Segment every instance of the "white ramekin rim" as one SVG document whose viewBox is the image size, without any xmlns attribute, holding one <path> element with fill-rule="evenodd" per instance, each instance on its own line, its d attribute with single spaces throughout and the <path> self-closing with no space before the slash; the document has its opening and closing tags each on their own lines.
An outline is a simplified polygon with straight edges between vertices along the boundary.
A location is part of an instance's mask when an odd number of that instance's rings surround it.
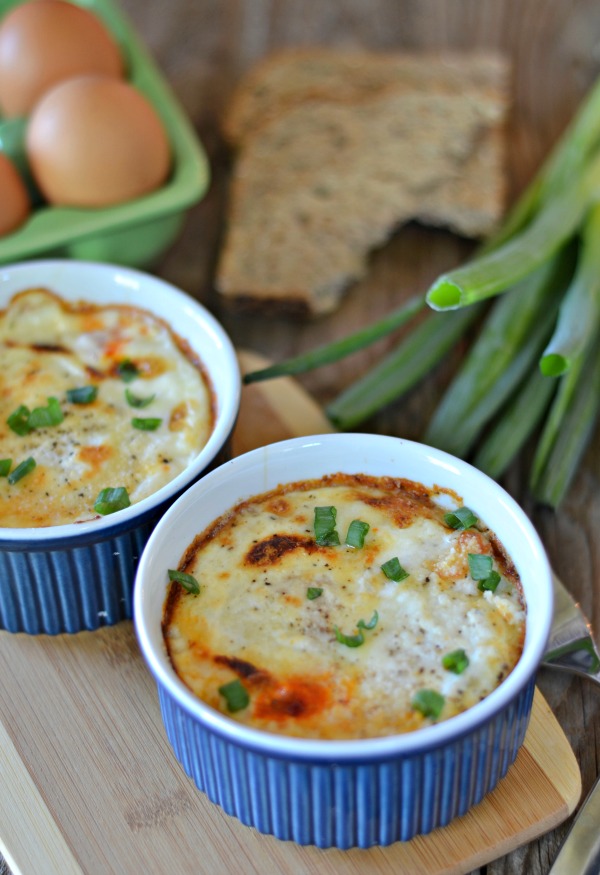
<svg viewBox="0 0 600 875">
<path fill-rule="evenodd" d="M 210 378 L 216 402 L 215 424 L 208 441 L 189 466 L 157 491 L 118 513 L 87 522 L 40 528 L 31 527 L 17 528 L 0 527 L 0 549 L 3 543 L 43 545 L 58 539 L 84 541 L 87 535 L 94 540 L 109 535 L 111 530 L 129 527 L 181 492 L 208 467 L 225 445 L 233 429 L 238 413 L 241 394 L 241 378 L 236 353 L 230 338 L 218 321 L 199 301 L 167 281 L 134 268 L 98 262 L 56 259 L 42 259 L 0 266 L 0 309 L 5 306 L 11 296 L 20 290 L 41 285 L 70 300 L 133 304 L 160 315 L 198 354 Z M 193 340 L 204 345 L 200 350 L 195 348 Z"/>
<path fill-rule="evenodd" d="M 550 566 L 542 542 L 529 519 L 514 499 L 498 484 L 469 464 L 436 449 L 404 439 L 378 435 L 343 433 L 295 438 L 252 451 L 229 461 L 210 473 L 181 496 L 165 514 L 150 537 L 139 562 L 134 590 L 134 626 L 143 656 L 158 685 L 191 717 L 206 728 L 237 745 L 260 751 L 266 755 L 296 760 L 369 761 L 414 754 L 453 742 L 494 718 L 510 705 L 535 676 L 546 646 L 552 620 L 553 598 Z M 504 514 L 512 529 L 519 532 L 519 555 L 515 555 L 490 519 L 478 507 L 474 508 L 505 545 L 524 581 L 528 612 L 526 641 L 521 658 L 509 676 L 485 699 L 463 713 L 444 721 L 407 734 L 356 740 L 324 740 L 289 737 L 250 728 L 229 718 L 198 699 L 178 677 L 170 663 L 162 637 L 160 622 L 166 587 L 166 568 L 184 554 L 174 554 L 190 535 L 203 496 L 223 491 L 223 483 L 239 484 L 239 500 L 265 491 L 269 466 L 279 459 L 288 473 L 280 482 L 290 482 L 310 475 L 295 476 L 292 461 L 285 467 L 286 455 L 322 451 L 335 451 L 339 471 L 371 473 L 365 469 L 367 454 L 388 453 L 421 460 L 440 476 L 430 480 L 444 486 L 443 476 L 468 478 L 497 507 L 495 518 Z M 194 534 L 200 532 L 209 522 L 200 520 Z M 411 479 L 406 470 L 391 475 Z M 215 507 L 212 519 L 228 508 Z M 179 541 L 174 545 L 172 535 L 177 528 Z M 537 598 L 532 603 L 531 594 L 535 585 Z M 172 554 L 170 560 L 166 555 L 167 543 Z M 354 461 L 348 463 L 350 450 Z"/>
</svg>

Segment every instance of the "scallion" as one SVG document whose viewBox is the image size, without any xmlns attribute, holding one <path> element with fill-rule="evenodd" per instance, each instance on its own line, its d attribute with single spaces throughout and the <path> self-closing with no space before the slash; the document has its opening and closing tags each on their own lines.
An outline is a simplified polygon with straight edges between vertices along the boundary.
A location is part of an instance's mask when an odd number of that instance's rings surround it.
<svg viewBox="0 0 600 875">
<path fill-rule="evenodd" d="M 476 526 L 478 522 L 478 519 L 471 509 L 465 506 L 463 506 L 453 511 L 447 512 L 444 516 L 445 523 L 452 528 L 458 531 L 463 531 Z"/>
<path fill-rule="evenodd" d="M 131 421 L 132 426 L 138 430 L 149 431 L 156 430 L 162 423 L 162 418 L 144 418 L 134 417 Z"/>
<path fill-rule="evenodd" d="M 465 671 L 469 664 L 469 659 L 464 649 L 461 648 L 445 654 L 442 660 L 442 664 L 445 669 L 456 674 L 461 674 Z"/>
<path fill-rule="evenodd" d="M 9 474 L 12 464 L 12 459 L 0 459 L 0 477 L 5 477 Z"/>
<path fill-rule="evenodd" d="M 412 707 L 420 712 L 425 718 L 437 719 L 440 715 L 443 709 L 445 702 L 444 696 L 435 690 L 423 689 L 417 692 L 412 699 Z"/>
<path fill-rule="evenodd" d="M 363 548 L 366 536 L 370 528 L 369 524 L 363 521 L 355 519 L 351 521 L 346 536 L 345 545 L 359 549 Z"/>
<path fill-rule="evenodd" d="M 378 611 L 374 610 L 373 614 L 370 620 L 367 622 L 361 619 L 358 621 L 357 626 L 359 629 L 370 630 L 374 629 L 378 623 L 379 617 Z"/>
<path fill-rule="evenodd" d="M 7 419 L 7 423 L 11 430 L 20 436 L 28 435 L 31 430 L 29 423 L 30 409 L 24 405 L 19 405 L 9 416 Z"/>
<path fill-rule="evenodd" d="M 19 481 L 28 474 L 35 469 L 36 465 L 35 459 L 32 457 L 28 457 L 14 468 L 14 469 L 8 476 L 8 483 L 12 485 Z"/>
<path fill-rule="evenodd" d="M 60 424 L 64 420 L 64 415 L 58 401 L 55 397 L 49 397 L 47 406 L 34 408 L 29 415 L 28 424 L 30 429 L 35 429 L 48 427 Z"/>
<path fill-rule="evenodd" d="M 244 709 L 250 704 L 250 697 L 246 689 L 238 678 L 232 681 L 219 687 L 219 692 L 225 699 L 228 711 L 233 713 Z"/>
<path fill-rule="evenodd" d="M 186 572 L 182 572 L 174 569 L 168 569 L 169 581 L 179 583 L 188 593 L 196 595 L 200 594 L 200 586 L 196 578 L 192 575 Z"/>
<path fill-rule="evenodd" d="M 308 600 L 314 600 L 321 596 L 323 592 L 323 588 L 319 587 L 308 587 L 306 593 Z"/>
<path fill-rule="evenodd" d="M 496 571 L 492 570 L 488 576 L 484 579 L 478 580 L 478 589 L 485 592 L 486 591 L 495 592 L 501 580 L 500 574 Z"/>
<path fill-rule="evenodd" d="M 387 578 L 395 582 L 400 582 L 409 576 L 409 572 L 404 569 L 400 563 L 398 557 L 393 557 L 381 565 L 381 569 Z"/>
<path fill-rule="evenodd" d="M 101 490 L 94 504 L 94 510 L 101 515 L 107 515 L 126 508 L 130 506 L 130 501 L 126 487 L 108 487 Z"/>
<path fill-rule="evenodd" d="M 81 405 L 86 405 L 92 403 L 96 399 L 98 392 L 98 386 L 88 385 L 67 390 L 66 395 L 67 400 L 71 403 Z"/>
<path fill-rule="evenodd" d="M 135 395 L 129 388 L 125 388 L 125 395 L 127 402 L 131 407 L 140 409 L 149 406 L 154 400 L 156 396 L 155 393 L 149 396 L 143 397 Z"/>
<path fill-rule="evenodd" d="M 124 359 L 118 363 L 116 368 L 117 374 L 125 383 L 131 382 L 139 376 L 140 372 L 136 364 L 129 359 Z"/>
<path fill-rule="evenodd" d="M 486 579 L 491 573 L 493 566 L 493 560 L 491 556 L 486 554 L 475 554 L 469 553 L 467 559 L 468 557 L 469 572 L 472 579 L 477 581 Z"/>
<path fill-rule="evenodd" d="M 331 506 L 314 507 L 314 527 L 316 543 L 321 546 L 335 546 L 340 544 L 339 536 L 335 528 L 336 523 L 337 511 L 335 507 Z"/>
</svg>

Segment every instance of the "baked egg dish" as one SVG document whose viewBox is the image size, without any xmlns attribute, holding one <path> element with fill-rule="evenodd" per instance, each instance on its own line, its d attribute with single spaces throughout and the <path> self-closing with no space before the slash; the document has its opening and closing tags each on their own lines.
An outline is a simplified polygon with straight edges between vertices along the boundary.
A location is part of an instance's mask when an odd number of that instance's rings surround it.
<svg viewBox="0 0 600 875">
<path fill-rule="evenodd" d="M 139 307 L 119 304 L 97 305 L 81 301 L 71 304 L 44 287 L 18 292 L 0 314 L 0 344 L 2 359 L 0 384 L 0 527 L 42 527 L 89 521 L 132 505 L 160 489 L 186 468 L 207 442 L 214 426 L 214 394 L 199 354 L 178 337 L 164 320 Z"/>
<path fill-rule="evenodd" d="M 519 575 L 500 541 L 481 519 L 454 494 L 405 479 L 342 473 L 287 484 L 240 502 L 195 537 L 177 568 L 164 569 L 169 583 L 163 613 L 163 635 L 172 667 L 186 686 L 208 705 L 255 729 L 304 738 L 355 739 L 410 732 L 461 713 L 490 694 L 514 668 L 524 647 L 526 611 Z"/>
</svg>

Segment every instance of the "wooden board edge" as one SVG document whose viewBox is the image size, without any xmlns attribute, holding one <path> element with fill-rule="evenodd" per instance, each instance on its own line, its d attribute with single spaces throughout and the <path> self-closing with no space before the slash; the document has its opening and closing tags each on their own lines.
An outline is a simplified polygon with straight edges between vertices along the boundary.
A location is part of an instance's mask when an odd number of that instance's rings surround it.
<svg viewBox="0 0 600 875">
<path fill-rule="evenodd" d="M 0 835 L 0 849 L 13 875 L 25 875 L 32 872 L 42 872 L 46 875 L 83 875 L 83 872 L 51 814 L 17 750 L 4 725 L 0 721 L 0 781 L 2 788 L 0 795 L 0 821 L 12 824 L 10 840 L 6 840 Z"/>
</svg>

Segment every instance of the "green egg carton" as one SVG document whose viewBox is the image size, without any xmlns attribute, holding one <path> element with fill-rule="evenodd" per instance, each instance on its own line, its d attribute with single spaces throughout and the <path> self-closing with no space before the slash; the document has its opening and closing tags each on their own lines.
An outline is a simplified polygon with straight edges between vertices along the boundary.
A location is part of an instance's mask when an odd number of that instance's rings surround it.
<svg viewBox="0 0 600 875">
<path fill-rule="evenodd" d="M 156 262 L 175 240 L 184 222 L 187 209 L 201 200 L 209 185 L 210 173 L 207 157 L 188 118 L 147 50 L 116 4 L 109 0 L 75 0 L 79 5 L 88 9 L 100 18 L 116 38 L 125 61 L 127 79 L 149 99 L 162 119 L 172 148 L 173 164 L 169 179 L 161 188 L 145 196 L 106 208 L 77 208 L 48 205 L 42 201 L 29 172 L 24 144 L 27 119 L 0 119 L 0 149 L 12 159 L 29 187 L 34 207 L 28 220 L 15 231 L 0 238 L 0 265 L 34 258 L 69 258 L 110 262 L 144 269 Z M 20 0 L 0 0 L 0 19 Z"/>
</svg>

